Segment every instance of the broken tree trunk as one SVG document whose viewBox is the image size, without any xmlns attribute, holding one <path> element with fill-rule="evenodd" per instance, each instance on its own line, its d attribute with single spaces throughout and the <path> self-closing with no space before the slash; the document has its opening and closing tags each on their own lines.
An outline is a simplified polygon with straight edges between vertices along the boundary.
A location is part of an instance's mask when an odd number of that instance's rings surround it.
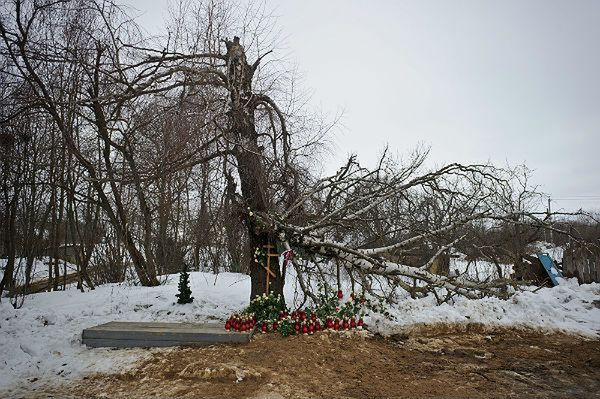
<svg viewBox="0 0 600 399">
<path fill-rule="evenodd" d="M 269 200 L 267 190 L 267 182 L 261 146 L 259 146 L 254 114 L 256 106 L 256 97 L 252 92 L 252 81 L 257 64 L 251 65 L 247 63 L 245 51 L 238 37 L 234 37 L 233 41 L 226 41 L 227 51 L 226 57 L 227 65 L 228 88 L 230 95 L 230 105 L 229 116 L 232 138 L 235 143 L 234 155 L 236 159 L 244 205 L 254 212 L 269 212 Z M 274 237 L 270 237 L 268 233 L 257 231 L 253 219 L 246 219 L 249 237 L 249 250 L 251 285 L 251 299 L 266 292 L 272 291 L 283 296 L 284 280 L 276 257 L 271 258 L 270 266 L 272 274 L 269 279 L 269 287 L 266 286 L 267 272 L 264 264 L 255 262 L 255 251 L 260 250 L 268 253 L 267 245 L 275 242 Z"/>
</svg>

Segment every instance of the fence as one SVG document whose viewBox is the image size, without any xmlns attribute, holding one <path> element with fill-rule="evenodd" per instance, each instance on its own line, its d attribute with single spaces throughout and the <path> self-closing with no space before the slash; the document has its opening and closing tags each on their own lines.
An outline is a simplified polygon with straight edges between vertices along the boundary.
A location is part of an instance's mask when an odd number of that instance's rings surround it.
<svg viewBox="0 0 600 399">
<path fill-rule="evenodd" d="M 562 263 L 563 274 L 567 277 L 577 277 L 580 284 L 595 282 L 600 282 L 600 251 L 596 250 L 592 250 L 582 247 L 577 247 L 573 248 L 568 248 L 564 251 Z"/>
</svg>

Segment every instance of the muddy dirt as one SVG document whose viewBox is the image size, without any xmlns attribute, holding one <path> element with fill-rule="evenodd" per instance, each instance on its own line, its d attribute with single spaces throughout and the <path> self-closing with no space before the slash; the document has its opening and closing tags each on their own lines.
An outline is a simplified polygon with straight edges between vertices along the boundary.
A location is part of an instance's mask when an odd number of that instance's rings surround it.
<svg viewBox="0 0 600 399">
<path fill-rule="evenodd" d="M 234 397 L 255 398 L 557 398 L 600 398 L 600 340 L 587 340 L 570 335 L 508 329 L 487 330 L 482 327 L 459 328 L 446 326 L 420 328 L 387 339 L 373 336 L 320 333 L 315 335 L 284 338 L 271 334 L 258 334 L 248 345 L 183 348 L 155 354 L 124 374 L 90 376 L 63 392 L 80 397 L 133 398 L 230 398 Z M 61 392 L 52 392 L 59 397 Z"/>
</svg>

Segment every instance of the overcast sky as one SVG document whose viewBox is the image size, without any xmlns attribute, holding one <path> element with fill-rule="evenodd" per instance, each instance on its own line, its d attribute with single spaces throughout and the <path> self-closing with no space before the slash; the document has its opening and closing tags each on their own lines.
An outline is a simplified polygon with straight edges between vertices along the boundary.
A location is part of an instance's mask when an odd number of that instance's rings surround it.
<svg viewBox="0 0 600 399">
<path fill-rule="evenodd" d="M 333 114 L 343 109 L 343 127 L 336 132 L 334 143 L 337 158 L 330 161 L 331 169 L 348 154 L 357 153 L 360 159 L 372 164 L 386 144 L 399 153 L 406 153 L 419 144 L 431 145 L 431 159 L 436 162 L 493 162 L 500 165 L 524 163 L 534 171 L 534 182 L 553 198 L 554 209 L 600 209 L 600 1 L 506 1 L 346 1 L 291 0 L 266 2 L 279 18 L 288 58 L 297 65 L 303 77 L 303 85 L 312 95 L 313 105 Z M 163 0 L 125 0 L 142 12 L 137 22 L 154 33 L 161 24 L 167 3 Z"/>
</svg>

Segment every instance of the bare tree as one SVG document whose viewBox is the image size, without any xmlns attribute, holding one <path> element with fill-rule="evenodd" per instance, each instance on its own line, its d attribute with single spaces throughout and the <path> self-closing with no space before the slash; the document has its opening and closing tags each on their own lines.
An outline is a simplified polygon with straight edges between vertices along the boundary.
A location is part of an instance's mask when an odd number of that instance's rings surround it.
<svg viewBox="0 0 600 399">
<path fill-rule="evenodd" d="M 22 112 L 34 112 L 47 128 L 28 128 L 31 134 L 43 136 L 50 146 L 46 180 L 39 198 L 45 206 L 35 223 L 27 223 L 28 235 L 49 233 L 54 290 L 58 288 L 58 248 L 70 241 L 75 247 L 81 282 L 91 287 L 100 282 L 123 280 L 131 263 L 141 285 L 159 285 L 159 275 L 177 271 L 182 265 L 219 272 L 222 262 L 251 275 L 251 297 L 271 290 L 282 295 L 286 272 L 276 256 L 267 261 L 256 253 L 268 252 L 277 242 L 306 256 L 293 262 L 303 288 L 309 296 L 313 277 L 329 272 L 339 281 L 345 272 L 355 285 L 370 289 L 374 278 L 408 289 L 414 296 L 444 292 L 472 297 L 504 293 L 505 280 L 484 281 L 433 273 L 441 259 L 457 246 L 488 253 L 477 239 L 504 224 L 514 230 L 512 252 L 516 263 L 523 257 L 529 232 L 552 227 L 546 215 L 528 203 L 540 196 L 528 186 L 528 176 L 486 165 L 449 164 L 434 170 L 424 169 L 428 151 L 419 148 L 404 162 L 395 161 L 385 152 L 376 168 L 366 170 L 353 156 L 334 176 L 319 178 L 309 161 L 331 125 L 303 112 L 292 75 L 278 60 L 271 16 L 259 7 L 240 7 L 225 1 L 176 3 L 165 37 L 145 38 L 124 11 L 109 0 L 15 1 L 0 7 L 1 50 L 8 70 L 6 88 L 19 87 L 28 92 L 1 116 L 14 130 Z M 3 216 L 10 222 L 19 185 L 13 182 L 16 172 L 3 174 Z M 8 223 L 3 238 L 9 237 L 15 229 Z M 6 248 L 17 248 L 7 240 Z"/>
</svg>

